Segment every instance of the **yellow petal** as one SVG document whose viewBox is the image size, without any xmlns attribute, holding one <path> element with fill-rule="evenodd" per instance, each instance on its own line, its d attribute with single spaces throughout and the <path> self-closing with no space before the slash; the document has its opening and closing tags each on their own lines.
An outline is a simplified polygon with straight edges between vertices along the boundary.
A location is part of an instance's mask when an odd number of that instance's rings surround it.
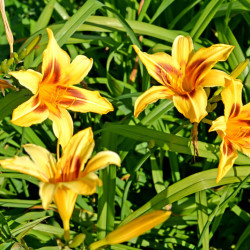
<svg viewBox="0 0 250 250">
<path fill-rule="evenodd" d="M 38 96 L 33 96 L 27 101 L 17 107 L 13 112 L 12 118 L 11 122 L 16 125 L 26 127 L 28 127 L 34 124 L 37 124 L 42 122 L 48 118 L 49 113 L 47 108 L 46 105 L 42 104 Z"/>
<path fill-rule="evenodd" d="M 68 144 L 65 148 L 61 159 L 59 161 L 58 166 L 59 172 L 60 170 L 59 175 L 65 175 L 65 178 L 67 178 L 67 181 L 73 180 L 77 178 L 78 178 L 79 174 L 82 170 L 85 164 L 90 157 L 92 153 L 94 146 L 94 142 L 92 129 L 90 127 L 79 132 L 72 137 Z"/>
<path fill-rule="evenodd" d="M 178 111 L 184 115 L 185 117 L 189 119 L 191 123 L 195 122 L 199 123 L 207 114 L 206 108 L 207 104 L 207 97 L 206 93 L 202 87 L 198 87 L 198 88 L 189 93 L 185 95 L 179 95 L 173 96 L 173 100 L 174 104 Z"/>
<path fill-rule="evenodd" d="M 17 171 L 22 173 L 25 174 L 30 175 L 44 182 L 48 181 L 49 177 L 50 176 L 46 176 L 46 172 L 42 172 L 42 170 L 36 165 L 34 163 L 28 156 L 24 156 L 20 157 L 14 156 L 16 157 L 8 159 L 2 160 L 0 160 L 0 165 L 4 168 Z"/>
<path fill-rule="evenodd" d="M 250 156 L 250 136 L 249 136 L 246 138 L 241 139 L 241 143 L 235 144 L 234 143 L 234 148 L 239 151 L 248 156 L 249 158 Z"/>
<path fill-rule="evenodd" d="M 242 107 L 240 112 L 237 116 L 233 116 L 228 119 L 226 132 L 229 139 L 233 144 L 235 148 L 250 157 L 250 103 L 247 104 Z"/>
<path fill-rule="evenodd" d="M 56 41 L 52 31 L 48 27 L 47 29 L 49 40 L 48 45 L 46 49 L 43 54 L 43 60 L 42 69 L 43 79 L 42 84 L 59 84 L 63 86 L 70 86 L 78 83 L 82 81 L 84 77 L 88 74 L 93 64 L 93 60 L 86 57 L 82 55 L 77 56 L 70 65 L 70 58 L 68 54 L 63 50 L 60 47 Z"/>
<path fill-rule="evenodd" d="M 82 81 L 87 74 L 88 74 L 92 67 L 93 63 L 93 59 L 91 57 L 90 59 L 85 56 L 81 55 L 78 55 L 72 62 L 69 67 L 65 68 L 66 71 L 67 69 L 67 78 L 68 78 L 65 82 L 66 85 L 68 86 L 76 84 Z"/>
<path fill-rule="evenodd" d="M 172 57 L 174 57 L 176 59 L 180 66 L 183 73 L 185 72 L 186 65 L 189 60 L 190 56 L 192 56 L 192 55 L 194 51 L 193 43 L 191 37 L 188 36 L 186 37 L 179 35 L 181 36 L 177 36 L 174 41 L 172 47 Z"/>
<path fill-rule="evenodd" d="M 75 181 L 64 182 L 63 185 L 68 188 L 72 190 L 78 194 L 85 195 L 92 195 L 96 190 L 96 186 L 101 186 L 102 184 L 101 180 L 100 180 L 96 174 L 92 173 L 88 173 L 88 174 L 75 180 Z"/>
<path fill-rule="evenodd" d="M 224 113 L 227 118 L 230 117 L 238 116 L 241 110 L 242 104 L 241 94 L 242 96 L 242 88 L 243 86 L 240 80 L 238 80 L 231 78 L 231 80 L 227 80 L 226 83 L 226 87 L 221 93 L 223 104 L 224 102 L 225 109 Z"/>
<path fill-rule="evenodd" d="M 227 126 L 226 121 L 227 123 L 225 116 L 221 116 L 219 117 L 214 121 L 213 121 L 211 126 L 209 130 L 209 132 L 216 131 L 221 138 L 222 140 L 226 134 L 225 133 Z"/>
<path fill-rule="evenodd" d="M 20 70 L 20 71 L 9 72 L 9 74 L 16 78 L 19 82 L 22 85 L 28 89 L 34 94 L 37 92 L 39 84 L 42 80 L 42 74 L 33 70 L 29 69 L 25 71 Z"/>
<path fill-rule="evenodd" d="M 31 144 L 27 144 L 23 146 L 25 150 L 30 156 L 33 161 L 38 168 L 38 172 L 40 172 L 45 173 L 48 178 L 52 178 L 55 177 L 56 167 L 56 161 L 52 154 L 46 149 L 40 146 L 35 145 Z"/>
<path fill-rule="evenodd" d="M 226 73 L 222 71 L 214 69 L 213 69 L 209 71 L 204 78 L 202 78 L 198 84 L 199 86 L 206 87 L 224 86 L 225 86 L 227 79 L 228 81 L 231 77 Z"/>
<path fill-rule="evenodd" d="M 153 86 L 137 98 L 135 103 L 134 110 L 134 116 L 136 117 L 140 116 L 139 115 L 148 105 L 157 101 L 160 99 L 172 99 L 172 96 L 175 94 L 171 90 L 164 86 Z"/>
<path fill-rule="evenodd" d="M 76 193 L 70 189 L 62 185 L 59 185 L 54 195 L 54 201 L 58 209 L 59 214 L 63 222 L 64 232 L 64 237 L 67 242 L 69 239 L 69 231 L 70 227 L 69 225 L 70 219 L 72 215 L 74 208 L 77 196 L 77 193 Z"/>
<path fill-rule="evenodd" d="M 240 115 L 242 119 L 249 121 L 250 119 L 250 101 L 249 103 L 243 106 L 242 106 L 241 110 L 241 114 Z"/>
<path fill-rule="evenodd" d="M 119 166 L 120 166 L 121 162 L 121 160 L 118 154 L 114 152 L 110 151 L 104 151 L 97 153 L 95 156 L 90 159 L 90 160 L 87 164 L 83 172 L 84 175 L 89 174 L 87 173 L 98 171 L 96 170 L 102 169 L 112 164 Z"/>
<path fill-rule="evenodd" d="M 55 135 L 58 139 L 63 148 L 67 145 L 73 134 L 73 122 L 71 117 L 67 110 L 63 109 L 59 109 L 59 113 L 58 114 L 54 114 L 50 112 L 49 117 L 49 119 L 51 119 L 53 123 L 53 130 Z"/>
<path fill-rule="evenodd" d="M 85 113 L 86 112 L 94 112 L 100 114 L 105 114 L 109 112 L 114 110 L 112 105 L 106 98 L 102 97 L 98 91 L 92 91 L 76 87 L 66 87 L 60 86 L 61 90 L 65 87 L 65 90 L 61 96 L 59 101 L 58 104 L 62 107 L 73 111 Z"/>
<path fill-rule="evenodd" d="M 175 58 L 174 58 L 167 54 L 163 52 L 159 52 L 154 54 L 148 54 L 144 52 L 140 51 L 140 50 L 136 45 L 132 45 L 135 51 L 138 55 L 142 62 L 145 66 L 146 67 L 149 74 L 151 76 L 157 81 L 163 85 L 167 85 L 166 84 L 167 81 L 169 85 L 174 79 L 174 81 L 181 75 L 180 66 Z M 168 80 L 163 80 L 163 76 Z"/>
<path fill-rule="evenodd" d="M 220 44 L 216 44 L 214 45 L 213 45 L 208 48 L 202 48 L 197 51 L 191 58 L 187 65 L 186 69 L 185 84 L 188 85 L 192 85 L 194 89 L 197 86 L 201 80 L 218 61 L 225 61 L 228 57 L 234 47 L 229 45 Z M 190 89 L 190 86 L 185 86 L 184 89 Z"/>
<path fill-rule="evenodd" d="M 42 200 L 42 205 L 45 210 L 48 209 L 48 208 L 52 201 L 57 188 L 57 185 L 56 185 L 52 183 L 48 183 L 40 182 L 39 187 L 40 185 L 39 194 Z"/>
<path fill-rule="evenodd" d="M 231 142 L 224 138 L 220 146 L 221 157 L 220 158 L 218 169 L 218 173 L 217 177 L 216 182 L 217 183 L 222 179 L 233 166 L 234 162 L 238 156 L 237 151 L 233 146 L 233 145 Z"/>
<path fill-rule="evenodd" d="M 58 83 L 62 80 L 65 80 L 65 76 L 69 66 L 70 66 L 70 58 L 68 54 L 63 50 L 60 48 L 55 39 L 53 33 L 51 29 L 47 28 L 47 29 L 49 40 L 47 48 L 44 50 L 43 54 L 42 71 L 43 79 L 43 83 L 47 83 L 52 84 Z"/>
<path fill-rule="evenodd" d="M 170 211 L 158 210 L 157 210 L 144 215 L 143 215 L 128 223 L 123 226 L 118 228 L 112 232 L 108 234 L 105 238 L 90 245 L 90 250 L 93 250 L 105 245 L 118 244 L 129 240 L 142 234 L 151 229 L 159 224 L 163 223 L 164 221 L 170 217 L 171 213 Z"/>
</svg>

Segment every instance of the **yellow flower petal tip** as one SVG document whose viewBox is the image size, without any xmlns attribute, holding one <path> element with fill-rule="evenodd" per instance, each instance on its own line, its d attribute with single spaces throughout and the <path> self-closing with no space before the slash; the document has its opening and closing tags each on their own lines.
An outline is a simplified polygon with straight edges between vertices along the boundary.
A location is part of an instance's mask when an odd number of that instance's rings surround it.
<svg viewBox="0 0 250 250">
<path fill-rule="evenodd" d="M 54 133 L 59 139 L 59 143 L 64 147 L 66 146 L 73 134 L 73 122 L 71 117 L 66 110 L 71 110 L 77 112 L 94 112 L 100 114 L 105 114 L 113 110 L 113 106 L 106 98 L 102 97 L 98 91 L 91 91 L 79 87 L 75 87 L 74 85 L 80 83 L 89 72 L 91 70 L 94 60 L 83 55 L 79 55 L 71 62 L 68 54 L 63 50 L 60 47 L 55 39 L 53 32 L 50 28 L 47 28 L 48 36 L 49 39 L 47 47 L 43 52 L 42 73 L 31 70 L 12 72 L 9 73 L 18 80 L 20 84 L 29 89 L 34 95 L 33 97 L 16 108 L 13 113 L 12 118 L 13 123 L 20 126 L 29 126 L 42 122 L 48 118 L 52 120 Z"/>
<path fill-rule="evenodd" d="M 145 66 L 150 76 L 152 77 L 162 85 L 161 88 L 148 90 L 138 98 L 135 104 L 135 110 L 134 114 L 136 117 L 151 103 L 155 102 L 160 99 L 173 99 L 176 109 L 192 122 L 196 122 L 199 123 L 207 114 L 206 110 L 207 102 L 207 96 L 203 89 L 204 87 L 225 86 L 225 79 L 231 78 L 227 74 L 219 70 L 212 69 L 217 62 L 226 60 L 230 54 L 234 46 L 222 44 L 213 45 L 208 48 L 203 48 L 195 52 L 192 40 L 189 36 L 185 37 L 180 35 L 174 40 L 172 48 L 172 56 L 169 55 L 163 52 L 159 52 L 154 54 L 148 54 L 142 51 L 135 45 L 132 46 Z"/>
<path fill-rule="evenodd" d="M 240 80 L 232 78 L 226 81 L 226 88 L 221 92 L 222 100 L 225 106 L 224 115 L 218 118 L 213 122 L 211 127 L 208 131 L 216 131 L 221 138 L 222 142 L 220 146 L 220 150 L 221 154 L 218 169 L 218 173 L 216 183 L 218 183 L 227 173 L 232 167 L 238 155 L 237 150 L 250 157 L 250 102 L 244 106 L 242 104 L 242 88 L 243 86 Z"/>
<path fill-rule="evenodd" d="M 95 242 L 90 245 L 90 250 L 94 250 L 99 248 L 105 245 L 109 245 L 118 244 L 129 240 L 142 234 L 156 226 L 162 223 L 166 220 L 171 216 L 171 212 L 169 211 L 161 210 L 157 210 L 144 215 L 143 215 L 128 223 L 118 228 L 109 234 L 103 239 L 99 241 Z"/>
<path fill-rule="evenodd" d="M 57 162 L 51 153 L 45 149 L 39 146 L 31 144 L 27 144 L 23 146 L 25 150 L 30 156 L 15 157 L 11 159 L 0 160 L 0 163 L 3 168 L 14 170 L 33 176 L 40 180 L 40 187 L 39 192 L 44 209 L 48 208 L 52 201 L 57 205 L 58 211 L 63 222 L 65 233 L 65 240 L 69 241 L 69 222 L 74 209 L 75 204 L 78 194 L 85 195 L 92 195 L 96 190 L 96 186 L 102 185 L 101 181 L 95 173 L 97 170 L 102 169 L 110 164 L 114 164 L 120 166 L 121 162 L 120 157 L 115 152 L 107 151 L 99 152 L 89 160 L 94 148 L 94 142 L 93 133 L 91 128 L 87 128 L 74 135 L 69 141 L 68 145 L 64 148 L 62 156 Z"/>
</svg>

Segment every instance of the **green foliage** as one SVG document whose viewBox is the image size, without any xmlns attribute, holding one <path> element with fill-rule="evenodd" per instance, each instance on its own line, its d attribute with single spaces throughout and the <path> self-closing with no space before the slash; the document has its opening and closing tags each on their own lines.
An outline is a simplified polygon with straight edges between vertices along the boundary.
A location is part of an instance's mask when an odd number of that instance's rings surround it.
<svg viewBox="0 0 250 250">
<path fill-rule="evenodd" d="M 9 71 L 30 68 L 40 71 L 43 51 L 48 43 L 46 27 L 51 27 L 60 46 L 69 53 L 72 59 L 81 54 L 94 59 L 94 65 L 82 84 L 91 90 L 97 90 L 113 104 L 115 110 L 103 116 L 91 113 L 71 113 L 74 123 L 74 133 L 88 127 L 92 127 L 96 142 L 95 153 L 105 149 L 117 152 L 122 160 L 122 167 L 111 166 L 98 172 L 103 184 L 95 195 L 78 197 L 71 221 L 71 241 L 68 246 L 74 249 L 86 249 L 93 242 L 104 237 L 116 228 L 147 212 L 165 207 L 173 211 L 173 215 L 170 219 L 143 235 L 122 244 L 110 246 L 111 249 L 248 249 L 250 232 L 249 189 L 250 158 L 240 153 L 234 167 L 218 185 L 215 181 L 220 154 L 219 147 L 221 141 L 215 132 L 208 133 L 209 125 L 200 123 L 198 138 L 199 157 L 194 160 L 194 151 L 190 136 L 192 125 L 174 107 L 172 101 L 162 100 L 152 104 L 137 118 L 133 116 L 135 99 L 155 82 L 148 74 L 141 62 L 137 60 L 131 45 L 136 44 L 148 53 L 165 52 L 171 55 L 171 45 L 177 35 L 192 35 L 196 50 L 217 43 L 233 44 L 235 48 L 227 61 L 218 63 L 215 67 L 230 73 L 238 64 L 250 56 L 249 45 L 249 2 L 244 0 L 239 1 L 205 0 L 190 1 L 186 0 L 165 1 L 155 0 L 145 0 L 139 14 L 140 4 L 138 0 L 90 0 L 86 1 L 64 0 L 37 1 L 32 0 L 5 0 L 7 14 L 15 40 L 14 50 L 18 53 L 12 63 L 7 64 L 10 56 L 3 25 L 0 21 L 0 44 L 1 78 L 8 79 L 17 87 L 19 91 L 5 90 L 6 96 L 0 96 L 0 159 L 23 155 L 22 144 L 31 143 L 42 146 L 55 153 L 57 143 L 49 120 L 29 128 L 21 128 L 11 123 L 11 114 L 16 107 L 30 98 L 31 94 L 8 75 Z M 63 231 L 61 221 L 54 205 L 46 211 L 42 209 L 37 179 L 29 176 L 0 168 L 0 249 L 35 249 L 57 249 L 57 246 L 63 247 Z M 239 78 L 244 82 L 243 103 L 248 103 L 250 99 L 249 64 Z M 207 118 L 213 120 L 223 114 L 223 106 L 221 100 Z"/>
</svg>

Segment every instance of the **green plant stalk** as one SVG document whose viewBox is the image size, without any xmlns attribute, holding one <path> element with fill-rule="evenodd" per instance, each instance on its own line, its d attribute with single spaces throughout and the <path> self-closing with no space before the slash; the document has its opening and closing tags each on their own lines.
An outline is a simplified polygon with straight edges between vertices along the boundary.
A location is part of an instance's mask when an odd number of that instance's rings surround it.
<svg viewBox="0 0 250 250">
<path fill-rule="evenodd" d="M 48 25 L 53 12 L 54 6 L 56 2 L 56 0 L 50 0 L 45 7 L 39 17 L 33 29 L 32 28 L 32 33 L 34 33 L 43 28 L 47 27 L 47 25 Z"/>
<path fill-rule="evenodd" d="M 221 196 L 220 200 L 217 205 L 215 209 L 214 209 L 216 212 L 214 217 L 212 226 L 210 230 L 210 241 L 220 224 L 224 213 L 227 207 L 225 207 L 221 209 L 219 209 L 221 204 L 222 204 L 227 197 L 229 197 L 231 189 L 230 190 L 231 185 L 228 185 L 226 189 L 222 195 Z M 214 213 L 213 211 L 212 213 Z"/>
<path fill-rule="evenodd" d="M 165 100 L 161 103 L 150 112 L 141 120 L 141 124 L 144 125 L 149 126 L 153 124 L 157 119 L 159 119 L 170 110 L 174 107 L 173 101 Z"/>
<path fill-rule="evenodd" d="M 202 243 L 202 238 L 204 237 L 203 234 L 205 234 L 214 217 L 216 214 L 218 209 L 221 209 L 222 209 L 227 206 L 228 202 L 235 197 L 238 193 L 249 180 L 250 174 L 249 174 L 244 178 L 244 180 L 240 182 L 240 183 L 236 189 L 227 199 L 223 201 L 217 209 L 216 209 L 210 214 L 206 224 L 203 229 L 200 239 L 198 243 L 198 248 Z M 249 173 L 249 170 L 248 172 Z"/>
<path fill-rule="evenodd" d="M 137 171 L 138 171 L 145 161 L 150 157 L 151 153 L 151 151 L 144 155 L 138 163 L 134 170 L 130 176 L 126 184 L 125 185 L 124 191 L 122 199 L 121 214 L 121 219 L 122 221 L 125 217 L 125 205 L 128 195 L 129 190 L 135 176 Z"/>
<path fill-rule="evenodd" d="M 206 223 L 208 219 L 207 208 L 207 201 L 206 190 L 205 190 L 195 193 L 195 198 L 197 206 L 197 216 L 199 232 L 201 234 Z M 209 232 L 208 229 L 204 235 L 202 242 L 202 249 L 205 250 L 209 250 Z"/>
<path fill-rule="evenodd" d="M 229 171 L 227 175 L 219 182 L 221 183 L 216 183 L 217 169 L 213 169 L 200 172 L 187 177 L 175 183 L 164 190 L 160 193 L 155 196 L 149 201 L 130 215 L 122 222 L 119 226 L 123 225 L 134 219 L 144 213 L 154 210 L 160 209 L 167 205 L 172 203 L 185 197 L 200 191 L 218 186 L 230 184 L 239 182 L 247 176 L 250 171 L 250 166 L 244 166 L 240 167 L 235 167 Z"/>
<path fill-rule="evenodd" d="M 70 19 L 66 21 L 66 22 L 55 34 L 55 38 L 60 46 L 64 45 L 66 42 L 75 32 L 80 26 L 83 22 L 85 22 L 88 17 L 98 9 L 104 5 L 98 1 L 94 0 L 88 0 Z M 39 64 L 42 60 L 42 54 L 40 54 L 33 62 L 31 66 L 31 67 L 35 67 L 39 65 Z"/>
<path fill-rule="evenodd" d="M 150 19 L 150 23 L 153 23 L 159 16 L 159 15 L 165 11 L 169 5 L 171 5 L 174 0 L 163 0 L 160 5 L 155 12 L 151 20 Z"/>
<path fill-rule="evenodd" d="M 190 35 L 193 39 L 193 41 L 196 41 L 209 24 L 219 8 L 223 1 L 224 0 L 213 0 L 208 3 L 197 21 L 195 25 L 190 33 Z"/>
<path fill-rule="evenodd" d="M 168 42 L 172 43 L 177 36 L 181 34 L 183 35 L 187 35 L 187 32 L 170 30 L 154 25 L 138 21 L 126 20 L 128 24 L 136 35 L 145 35 L 163 40 L 164 42 Z M 85 22 L 85 23 L 80 25 L 75 31 L 79 31 L 82 32 L 86 31 L 107 32 L 112 32 L 117 31 L 126 32 L 124 27 L 117 18 L 106 17 L 102 16 L 89 16 Z M 20 51 L 29 45 L 38 34 L 42 34 L 42 38 L 40 42 L 40 46 L 47 44 L 48 40 L 45 29 L 37 32 L 30 37 L 19 49 Z M 60 31 L 66 23 L 64 24 L 54 24 L 49 27 L 56 33 Z M 32 63 L 37 66 L 40 63 L 38 59 Z M 69 37 L 68 37 L 66 42 L 68 41 Z M 67 21 L 71 20 L 72 17 Z M 64 44 L 60 44 L 61 46 Z"/>
<path fill-rule="evenodd" d="M 158 131 L 140 126 L 128 125 L 123 125 L 111 123 L 101 130 L 104 131 L 109 131 L 115 134 L 119 135 L 139 141 L 148 142 L 154 142 L 156 146 L 160 146 L 165 150 L 192 155 L 194 154 L 193 147 L 190 139 Z M 220 154 L 219 146 L 214 145 L 198 141 L 199 157 L 210 158 L 208 159 L 219 160 Z M 250 158 L 242 154 L 238 153 L 238 158 L 236 159 L 235 164 L 244 165 L 250 164 Z"/>
<path fill-rule="evenodd" d="M 113 231 L 114 227 L 115 210 L 114 207 L 115 199 L 116 177 L 116 166 L 110 165 L 110 166 L 100 171 L 100 177 L 103 183 L 103 186 L 99 188 L 98 197 L 98 209 L 97 234 L 97 238 L 100 239 L 104 238 L 109 232 Z M 102 146 L 106 149 L 116 151 L 116 145 L 117 137 L 111 133 L 105 131 L 102 135 Z"/>
<path fill-rule="evenodd" d="M 244 241 L 248 239 L 249 239 L 250 235 L 250 224 L 248 224 L 248 225 L 243 232 L 240 237 L 236 244 L 235 249 L 236 250 L 244 249 L 245 248 L 241 246 Z"/>
</svg>

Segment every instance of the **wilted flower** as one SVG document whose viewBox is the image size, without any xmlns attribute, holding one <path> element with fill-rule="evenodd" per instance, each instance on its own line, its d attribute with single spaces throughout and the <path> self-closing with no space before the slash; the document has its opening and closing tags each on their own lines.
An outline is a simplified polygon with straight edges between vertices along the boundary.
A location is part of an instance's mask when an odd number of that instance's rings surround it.
<svg viewBox="0 0 250 250">
<path fill-rule="evenodd" d="M 5 90 L 7 88 L 9 88 L 15 90 L 15 88 L 9 81 L 2 79 L 0 79 L 0 89 L 4 97 L 5 93 L 4 89 Z"/>
</svg>

